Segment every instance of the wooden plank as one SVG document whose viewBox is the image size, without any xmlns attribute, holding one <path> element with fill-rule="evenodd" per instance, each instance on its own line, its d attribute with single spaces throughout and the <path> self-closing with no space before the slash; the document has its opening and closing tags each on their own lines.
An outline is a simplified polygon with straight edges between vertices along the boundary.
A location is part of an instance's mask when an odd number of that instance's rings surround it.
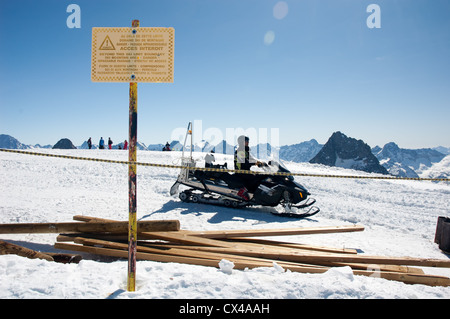
<svg viewBox="0 0 450 319">
<path fill-rule="evenodd" d="M 450 279 L 446 277 L 440 276 L 431 275 L 423 274 L 403 273 L 376 271 L 353 270 L 354 275 L 362 275 L 377 278 L 381 278 L 389 280 L 399 281 L 408 284 L 421 284 L 431 286 L 437 286 L 450 287 Z"/>
<path fill-rule="evenodd" d="M 5 224 L 0 224 L 0 234 L 23 233 L 51 233 L 74 232 L 94 232 L 117 233 L 128 233 L 128 224 L 127 220 L 122 222 L 91 222 L 87 223 L 81 222 L 46 223 L 27 223 Z M 157 220 L 155 221 L 144 221 L 138 222 L 138 232 L 151 231 L 175 231 L 179 230 L 179 220 Z"/>
<path fill-rule="evenodd" d="M 192 236 L 197 236 L 206 238 L 225 239 L 236 237 L 252 237 L 275 236 L 305 235 L 350 232 L 364 231 L 364 227 L 360 225 L 352 225 L 348 226 L 344 225 L 345 226 L 333 226 L 313 227 L 295 228 L 273 229 L 258 229 L 236 230 L 224 230 L 202 231 L 182 231 L 186 234 Z"/>
<path fill-rule="evenodd" d="M 94 217 L 82 215 L 75 215 L 74 217 L 73 215 L 73 220 L 81 221 L 86 222 L 116 222 L 117 220 L 106 219 L 97 217 Z"/>
<path fill-rule="evenodd" d="M 300 243 L 293 243 L 278 241 L 263 239 L 255 238 L 237 237 L 233 237 L 231 240 L 235 242 L 255 243 L 259 244 L 272 246 L 276 247 L 295 248 L 306 250 L 310 250 L 315 251 L 333 253 L 342 253 L 357 254 L 357 250 L 350 248 L 338 248 L 322 246 L 302 244 Z"/>
<path fill-rule="evenodd" d="M 450 268 L 450 260 L 426 258 L 400 257 L 381 256 L 359 255 L 340 255 L 336 254 L 332 255 L 314 255 L 298 254 L 297 256 L 293 256 L 291 260 L 296 261 L 310 263 L 314 263 L 329 262 L 352 263 L 377 264 L 396 265 L 416 266 L 423 267 L 435 267 Z"/>
<path fill-rule="evenodd" d="M 54 261 L 53 257 L 46 254 L 18 245 L 14 244 L 1 240 L 0 241 L 0 254 L 14 254 L 32 259 L 37 259 L 35 258 L 43 259 L 49 261 Z"/>
</svg>

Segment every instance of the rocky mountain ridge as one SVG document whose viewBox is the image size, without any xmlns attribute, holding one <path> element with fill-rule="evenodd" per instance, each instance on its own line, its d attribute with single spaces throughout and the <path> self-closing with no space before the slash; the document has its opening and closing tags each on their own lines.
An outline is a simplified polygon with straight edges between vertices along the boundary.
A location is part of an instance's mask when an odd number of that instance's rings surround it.
<svg viewBox="0 0 450 319">
<path fill-rule="evenodd" d="M 329 166 L 334 166 L 358 170 L 373 173 L 388 174 L 387 169 L 380 164 L 378 159 L 373 154 L 369 146 L 361 140 L 359 140 L 349 137 L 339 131 L 332 134 L 332 135 L 316 156 L 315 156 L 308 162 L 318 164 L 323 164 Z"/>
</svg>

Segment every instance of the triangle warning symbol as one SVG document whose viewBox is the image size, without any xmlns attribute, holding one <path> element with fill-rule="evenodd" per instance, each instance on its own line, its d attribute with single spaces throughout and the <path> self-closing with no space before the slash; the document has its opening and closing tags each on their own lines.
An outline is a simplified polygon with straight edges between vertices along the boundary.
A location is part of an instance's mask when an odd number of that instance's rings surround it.
<svg viewBox="0 0 450 319">
<path fill-rule="evenodd" d="M 103 41 L 99 49 L 100 50 L 115 50 L 115 48 L 112 41 L 110 39 L 108 35 L 107 35 Z"/>
</svg>

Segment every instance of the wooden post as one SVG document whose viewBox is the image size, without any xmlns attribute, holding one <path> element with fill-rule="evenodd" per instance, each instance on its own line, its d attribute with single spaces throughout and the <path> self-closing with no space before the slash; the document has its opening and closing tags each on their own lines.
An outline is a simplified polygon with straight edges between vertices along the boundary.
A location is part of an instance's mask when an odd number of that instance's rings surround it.
<svg viewBox="0 0 450 319">
<path fill-rule="evenodd" d="M 136 175 L 137 175 L 135 162 L 137 161 L 136 151 L 137 135 L 137 82 L 130 82 L 135 79 L 135 75 L 130 75 L 129 102 L 129 162 L 131 162 L 129 165 L 129 219 L 128 246 L 128 270 L 127 291 L 135 291 L 136 269 L 137 222 L 137 180 Z M 138 20 L 132 20 L 132 28 L 138 28 L 140 24 Z M 132 31 L 134 35 L 137 31 L 133 29 Z"/>
<path fill-rule="evenodd" d="M 93 233 L 97 232 L 112 233 L 127 233 L 128 229 L 128 224 L 126 221 L 122 222 L 118 221 L 119 222 L 96 222 L 82 223 L 76 222 L 54 223 L 27 223 L 5 224 L 0 224 L 0 234 L 37 233 L 50 233 L 73 232 L 86 232 Z M 180 224 L 178 220 L 154 220 L 152 221 L 139 221 L 137 224 L 137 232 L 152 231 L 175 231 L 179 230 Z"/>
</svg>

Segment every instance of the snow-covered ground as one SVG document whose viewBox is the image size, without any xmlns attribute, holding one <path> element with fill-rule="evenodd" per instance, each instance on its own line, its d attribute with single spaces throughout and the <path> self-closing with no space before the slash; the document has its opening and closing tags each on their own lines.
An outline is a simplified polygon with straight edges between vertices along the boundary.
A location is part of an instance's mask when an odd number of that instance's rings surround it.
<svg viewBox="0 0 450 319">
<path fill-rule="evenodd" d="M 361 254 L 392 256 L 404 256 L 447 259 L 434 242 L 437 217 L 450 215 L 450 184 L 419 181 L 401 181 L 304 177 L 296 179 L 312 193 L 321 209 L 319 214 L 308 219 L 296 220 L 274 216 L 268 208 L 231 209 L 200 204 L 183 203 L 169 195 L 169 190 L 178 173 L 177 169 L 138 166 L 138 216 L 139 220 L 179 219 L 182 229 L 196 230 L 280 228 L 360 224 L 365 226 L 364 232 L 278 237 L 272 239 L 343 248 L 357 248 Z M 348 267 L 336 268 L 322 274 L 304 274 L 284 271 L 277 267 L 230 271 L 208 267 L 146 261 L 137 261 L 137 292 L 126 292 L 127 260 L 107 260 L 89 254 L 78 264 L 63 264 L 36 259 L 32 260 L 14 255 L 0 255 L 0 298 L 166 298 L 260 298 L 264 299 L 293 298 L 450 298 L 450 287 L 433 287 L 421 285 L 410 285 L 395 281 L 354 275 Z M 128 220 L 128 190 L 126 165 L 43 157 L 0 152 L 0 223 L 41 222 L 68 222 L 75 215 L 84 215 L 121 220 Z M 56 251 L 53 247 L 57 234 L 4 234 L 0 239 L 42 251 Z M 127 152 L 116 150 L 42 150 L 38 152 L 87 157 L 127 160 Z M 305 163 L 284 163 L 292 172 L 355 175 L 367 174 L 362 172 Z M 138 162 L 178 164 L 182 153 L 138 151 Z M 450 276 L 450 269 L 424 268 L 425 273 Z M 216 154 L 216 162 L 232 161 L 229 156 Z M 195 152 L 195 158 L 201 160 L 205 154 Z"/>
</svg>

